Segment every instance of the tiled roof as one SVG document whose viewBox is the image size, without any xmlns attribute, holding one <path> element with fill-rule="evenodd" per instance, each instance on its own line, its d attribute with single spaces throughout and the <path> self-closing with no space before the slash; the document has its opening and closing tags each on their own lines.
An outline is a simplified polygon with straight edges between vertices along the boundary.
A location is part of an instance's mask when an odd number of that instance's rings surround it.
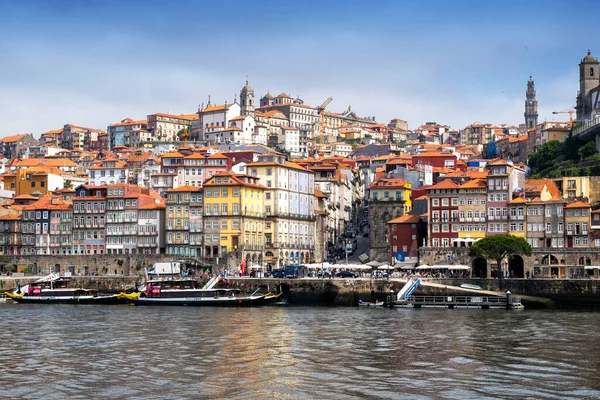
<svg viewBox="0 0 600 400">
<path fill-rule="evenodd" d="M 427 190 L 436 189 L 455 189 L 459 187 L 455 182 L 449 179 L 445 180 L 427 188 Z"/>
<path fill-rule="evenodd" d="M 167 192 L 186 192 L 199 191 L 203 190 L 199 187 L 195 186 L 185 185 L 186 186 L 182 186 L 175 188 L 167 190 Z"/>
<path fill-rule="evenodd" d="M 410 223 L 412 224 L 417 223 L 421 220 L 418 216 L 414 215 L 405 215 L 389 221 L 387 222 L 390 223 L 397 223 L 395 224 L 402 223 Z"/>
<path fill-rule="evenodd" d="M 588 208 L 592 207 L 590 206 L 591 205 L 581 201 L 579 201 L 566 205 L 565 208 Z"/>
</svg>

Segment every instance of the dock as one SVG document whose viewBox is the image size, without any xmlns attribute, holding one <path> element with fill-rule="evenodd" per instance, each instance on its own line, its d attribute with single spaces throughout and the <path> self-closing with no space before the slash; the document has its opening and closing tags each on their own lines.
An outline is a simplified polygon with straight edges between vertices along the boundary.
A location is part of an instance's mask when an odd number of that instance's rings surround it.
<svg viewBox="0 0 600 400">
<path fill-rule="evenodd" d="M 507 297 L 489 296 L 410 296 L 405 299 L 394 301 L 391 306 L 396 307 L 423 308 L 442 308 L 457 309 L 461 308 L 496 309 L 510 309 L 519 308 L 520 302 L 520 298 L 511 298 L 511 303 L 508 302 Z"/>
</svg>

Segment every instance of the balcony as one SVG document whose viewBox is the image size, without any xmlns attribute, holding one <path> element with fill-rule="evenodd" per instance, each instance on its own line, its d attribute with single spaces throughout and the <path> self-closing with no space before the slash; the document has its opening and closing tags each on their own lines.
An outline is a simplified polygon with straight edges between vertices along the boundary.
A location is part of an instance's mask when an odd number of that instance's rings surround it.
<svg viewBox="0 0 600 400">
<path fill-rule="evenodd" d="M 248 244 L 241 246 L 242 248 L 242 250 L 251 251 L 263 251 L 265 247 L 261 245 L 253 245 Z"/>
</svg>

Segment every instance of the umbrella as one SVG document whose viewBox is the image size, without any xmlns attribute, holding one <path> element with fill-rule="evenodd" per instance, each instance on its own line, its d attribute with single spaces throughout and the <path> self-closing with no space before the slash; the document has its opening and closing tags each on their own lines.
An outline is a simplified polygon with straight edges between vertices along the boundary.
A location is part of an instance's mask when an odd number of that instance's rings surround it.
<svg viewBox="0 0 600 400">
<path fill-rule="evenodd" d="M 393 270 L 394 268 L 394 267 L 387 265 L 382 265 L 377 268 L 379 270 Z"/>
<path fill-rule="evenodd" d="M 263 267 L 265 266 L 257 265 L 253 265 L 249 268 L 254 269 L 260 270 L 265 268 Z"/>
<path fill-rule="evenodd" d="M 372 261 L 366 264 L 367 265 L 373 267 L 378 267 L 383 265 L 385 264 L 380 262 L 374 261 Z"/>
<path fill-rule="evenodd" d="M 425 264 L 421 265 L 415 268 L 418 270 L 424 270 L 431 269 L 432 267 L 428 265 Z"/>
</svg>

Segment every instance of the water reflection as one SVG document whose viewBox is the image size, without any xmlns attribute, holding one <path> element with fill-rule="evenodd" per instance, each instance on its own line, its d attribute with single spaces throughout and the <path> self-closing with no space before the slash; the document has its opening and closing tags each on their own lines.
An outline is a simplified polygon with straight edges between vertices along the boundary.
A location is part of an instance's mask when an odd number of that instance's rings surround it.
<svg viewBox="0 0 600 400">
<path fill-rule="evenodd" d="M 596 379 L 600 356 L 595 345 L 595 331 L 600 322 L 600 314 L 557 312 L 513 312 L 486 310 L 405 310 L 337 308 L 295 308 L 211 309 L 193 308 L 7 305 L 0 305 L 3 329 L 0 333 L 2 361 L 0 387 L 5 398 L 91 399 L 142 397 L 146 399 L 179 398 L 265 399 L 310 398 L 467 399 L 538 398 L 600 398 L 600 385 Z"/>
</svg>

